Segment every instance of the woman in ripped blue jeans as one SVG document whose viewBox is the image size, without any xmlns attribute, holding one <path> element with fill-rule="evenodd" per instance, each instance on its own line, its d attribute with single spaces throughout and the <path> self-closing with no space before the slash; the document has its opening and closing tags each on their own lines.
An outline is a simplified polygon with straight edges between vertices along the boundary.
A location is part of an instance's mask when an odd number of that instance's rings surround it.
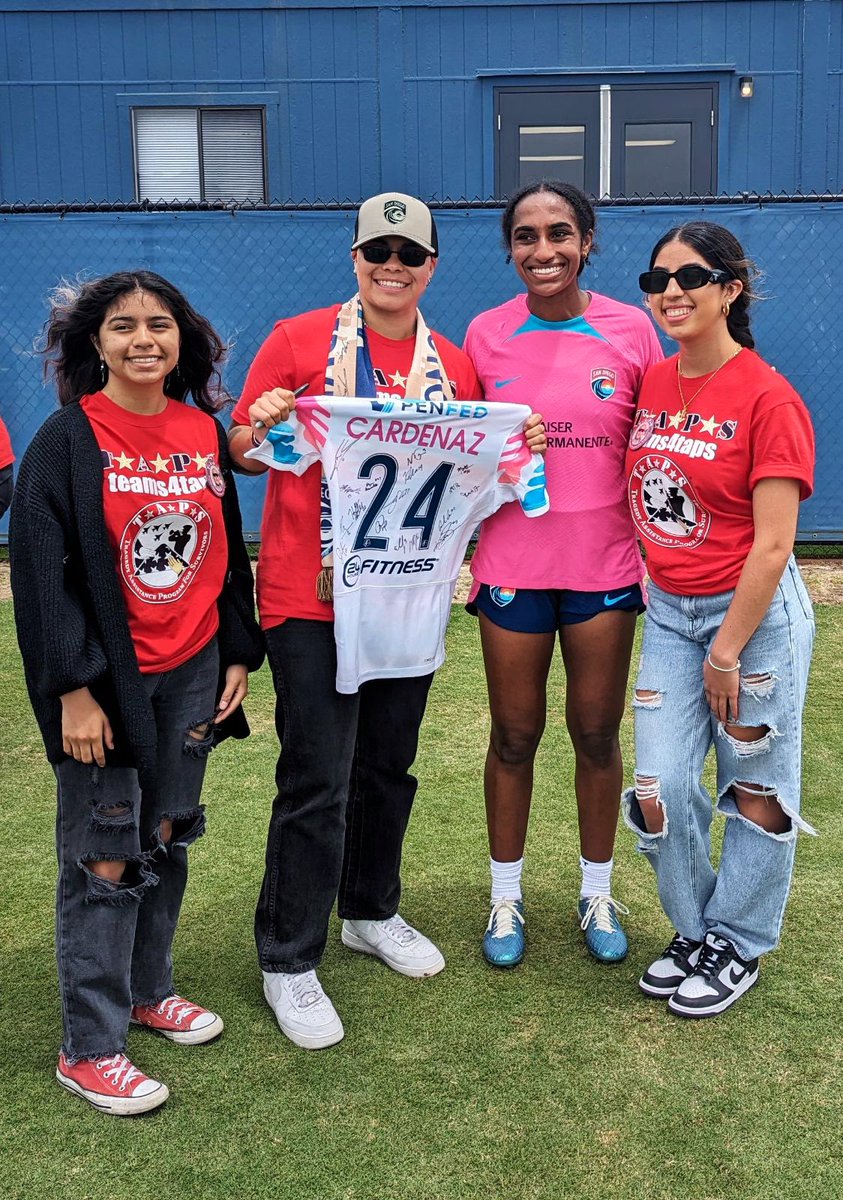
<svg viewBox="0 0 843 1200">
<path fill-rule="evenodd" d="M 652 581 L 635 696 L 636 769 L 634 786 L 624 796 L 624 814 L 656 872 L 660 900 L 677 934 L 639 981 L 646 995 L 667 999 L 671 1012 L 694 1019 L 723 1012 L 756 982 L 759 957 L 777 946 L 789 891 L 798 829 L 814 832 L 800 816 L 801 721 L 814 633 L 812 608 L 792 555 L 799 503 L 812 492 L 815 441 L 807 408 L 793 388 L 755 353 L 748 317 L 753 269 L 736 237 L 718 224 L 694 222 L 672 229 L 659 240 L 639 281 L 658 326 L 679 344 L 678 354 L 651 368 L 644 379 L 627 457 L 629 499 Z M 717 759 L 717 808 L 727 818 L 719 870 L 711 862 L 712 801 L 701 782 L 704 760 L 712 745 Z"/>
<path fill-rule="evenodd" d="M 224 736 L 249 733 L 241 707 L 250 671 L 262 662 L 262 642 L 253 614 L 251 576 L 222 428 L 210 415 L 221 404 L 211 386 L 224 352 L 219 337 L 175 287 L 153 272 L 122 272 L 55 293 L 45 344 L 61 407 L 41 427 L 24 456 L 12 508 L 10 547 L 16 625 L 30 697 L 58 783 L 56 944 L 64 1031 L 57 1081 L 103 1112 L 126 1116 L 158 1108 L 169 1096 L 166 1085 L 145 1075 L 126 1055 L 129 1023 L 145 1026 L 177 1044 L 203 1043 L 222 1033 L 222 1018 L 174 992 L 171 947 L 187 879 L 187 848 L 205 829 L 200 796 L 208 751 Z"/>
</svg>

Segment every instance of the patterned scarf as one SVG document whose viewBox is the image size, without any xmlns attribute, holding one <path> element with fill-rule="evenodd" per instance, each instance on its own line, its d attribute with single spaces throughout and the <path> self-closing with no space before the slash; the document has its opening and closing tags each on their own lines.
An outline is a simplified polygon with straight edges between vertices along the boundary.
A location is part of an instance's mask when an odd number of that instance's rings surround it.
<svg viewBox="0 0 843 1200">
<path fill-rule="evenodd" d="M 329 349 L 324 391 L 326 396 L 376 398 L 377 390 L 366 334 L 362 303 L 356 293 L 339 310 Z M 452 401 L 454 397 L 430 332 L 417 309 L 415 345 L 404 398 L 438 402 Z M 321 481 L 320 516 L 321 556 L 322 568 L 317 579 L 317 598 L 329 602 L 333 597 L 333 526 L 328 483 L 323 473 Z"/>
</svg>

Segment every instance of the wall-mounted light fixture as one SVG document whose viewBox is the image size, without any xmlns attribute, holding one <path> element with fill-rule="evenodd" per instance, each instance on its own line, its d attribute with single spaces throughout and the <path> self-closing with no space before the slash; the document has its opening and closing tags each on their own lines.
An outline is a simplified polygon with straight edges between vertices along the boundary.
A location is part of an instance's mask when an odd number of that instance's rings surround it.
<svg viewBox="0 0 843 1200">
<path fill-rule="evenodd" d="M 752 76 L 742 76 L 739 81 L 739 88 L 740 96 L 745 99 L 753 98 L 754 92 L 754 81 Z"/>
</svg>

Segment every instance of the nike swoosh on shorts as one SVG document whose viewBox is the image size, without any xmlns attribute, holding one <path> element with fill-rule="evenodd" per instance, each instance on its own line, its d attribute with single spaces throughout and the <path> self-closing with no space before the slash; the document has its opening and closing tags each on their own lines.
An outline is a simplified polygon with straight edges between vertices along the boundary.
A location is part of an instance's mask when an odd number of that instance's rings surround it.
<svg viewBox="0 0 843 1200">
<path fill-rule="evenodd" d="M 618 603 L 622 600 L 632 595 L 631 590 L 619 596 L 611 597 L 607 594 L 604 595 L 604 606 L 612 606 Z"/>
<path fill-rule="evenodd" d="M 520 379 L 522 377 L 518 376 L 499 381 L 495 381 L 495 388 L 498 389 L 506 386 Z"/>
</svg>

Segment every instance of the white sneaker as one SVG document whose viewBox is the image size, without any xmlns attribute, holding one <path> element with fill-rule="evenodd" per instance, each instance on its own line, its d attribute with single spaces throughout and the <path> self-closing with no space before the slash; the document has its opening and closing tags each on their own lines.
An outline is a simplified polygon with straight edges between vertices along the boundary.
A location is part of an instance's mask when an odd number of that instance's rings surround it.
<svg viewBox="0 0 843 1200">
<path fill-rule="evenodd" d="M 385 920 L 344 920 L 341 937 L 343 944 L 348 948 L 378 957 L 394 970 L 403 975 L 416 978 L 434 976 L 445 968 L 445 960 L 438 948 L 426 937 L 408 924 L 397 914 Z"/>
<path fill-rule="evenodd" d="M 345 1035 L 343 1025 L 332 1003 L 323 991 L 315 972 L 311 971 L 295 974 L 262 972 L 264 995 L 275 1015 L 282 1032 L 295 1044 L 306 1049 L 326 1048 L 341 1041 Z"/>
</svg>

